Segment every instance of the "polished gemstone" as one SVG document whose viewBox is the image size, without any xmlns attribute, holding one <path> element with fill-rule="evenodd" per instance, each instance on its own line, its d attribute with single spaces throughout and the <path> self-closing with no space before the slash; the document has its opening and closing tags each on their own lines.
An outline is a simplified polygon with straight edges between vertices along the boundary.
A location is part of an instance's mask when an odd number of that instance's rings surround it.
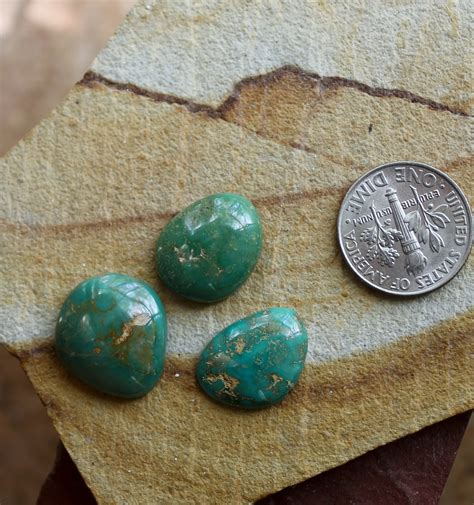
<svg viewBox="0 0 474 505">
<path fill-rule="evenodd" d="M 184 297 L 201 302 L 216 302 L 228 296 L 242 285 L 254 269 L 262 249 L 262 227 L 257 211 L 250 201 L 240 195 L 228 193 L 210 195 L 192 204 L 172 219 L 166 226 L 158 239 L 156 257 L 158 273 L 160 277 L 168 287 Z"/>
<path fill-rule="evenodd" d="M 198 362 L 197 373 L 198 382 L 207 394 L 220 403 L 250 409 L 256 409 L 269 406 L 281 401 L 296 384 L 303 368 L 307 351 L 307 332 L 293 309 L 285 308 L 270 308 L 235 322 L 216 335 L 203 351 Z"/>
<path fill-rule="evenodd" d="M 167 333 L 167 322 L 164 308 L 160 299 L 150 286 L 129 276 L 113 273 L 88 279 L 81 283 L 69 294 L 62 307 L 56 327 L 55 340 L 57 355 L 71 373 L 89 385 L 103 392 L 120 397 L 131 398 L 139 397 L 150 391 L 160 378 L 163 370 Z"/>
</svg>

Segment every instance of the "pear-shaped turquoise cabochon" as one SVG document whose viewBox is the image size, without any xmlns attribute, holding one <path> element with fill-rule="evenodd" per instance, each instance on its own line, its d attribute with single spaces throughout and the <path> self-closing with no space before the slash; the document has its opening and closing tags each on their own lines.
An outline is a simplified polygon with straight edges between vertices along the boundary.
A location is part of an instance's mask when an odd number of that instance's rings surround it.
<svg viewBox="0 0 474 505">
<path fill-rule="evenodd" d="M 216 335 L 202 352 L 197 367 L 197 378 L 200 385 L 209 396 L 220 403 L 248 409 L 256 409 L 269 406 L 281 401 L 297 383 L 305 362 L 308 342 L 306 330 L 293 309 L 285 308 L 270 308 L 235 322 Z"/>
<path fill-rule="evenodd" d="M 56 327 L 55 340 L 57 355 L 71 373 L 86 383 L 100 391 L 113 395 L 126 398 L 140 397 L 150 391 L 159 380 L 163 370 L 167 335 L 167 322 L 164 308 L 160 299 L 150 286 L 129 276 L 113 273 L 88 279 L 80 284 L 69 294 L 62 307 Z"/>
<path fill-rule="evenodd" d="M 258 212 L 250 201 L 238 194 L 225 193 L 211 195 L 192 204 L 172 219 L 163 230 L 157 242 L 156 258 L 158 274 L 165 284 L 175 292 L 194 301 L 205 302 L 216 302 L 228 296 L 242 285 L 254 269 L 262 249 L 262 228 Z"/>
</svg>

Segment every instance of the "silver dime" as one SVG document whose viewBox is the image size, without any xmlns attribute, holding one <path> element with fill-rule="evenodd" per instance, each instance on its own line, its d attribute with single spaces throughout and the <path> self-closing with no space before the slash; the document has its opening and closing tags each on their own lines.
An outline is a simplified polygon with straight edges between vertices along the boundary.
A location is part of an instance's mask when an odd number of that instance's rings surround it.
<svg viewBox="0 0 474 505">
<path fill-rule="evenodd" d="M 459 272 L 469 255 L 472 241 L 472 223 L 470 207 L 466 198 L 454 181 L 441 171 L 426 164 L 402 161 L 382 165 L 368 172 L 354 183 L 343 200 L 338 219 L 338 239 L 344 257 L 350 267 L 359 278 L 377 290 L 398 295 L 415 295 L 430 292 L 444 285 Z"/>
</svg>

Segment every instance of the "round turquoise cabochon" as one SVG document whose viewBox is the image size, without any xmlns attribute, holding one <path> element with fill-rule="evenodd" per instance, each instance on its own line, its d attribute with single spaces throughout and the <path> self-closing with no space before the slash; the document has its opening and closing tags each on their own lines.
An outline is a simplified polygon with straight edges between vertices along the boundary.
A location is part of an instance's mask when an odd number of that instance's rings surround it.
<svg viewBox="0 0 474 505">
<path fill-rule="evenodd" d="M 209 196 L 195 202 L 178 214 L 165 226 L 157 242 L 156 258 L 158 274 L 165 284 L 172 290 L 185 297 L 195 301 L 211 303 L 224 299 L 241 286 L 250 275 L 257 263 L 262 247 L 263 238 L 261 222 L 257 210 L 249 200 L 240 195 L 229 193 L 222 193 Z"/>
<path fill-rule="evenodd" d="M 141 281 L 125 275 L 111 273 L 102 276 L 92 277 L 79 284 L 67 297 L 62 307 L 56 327 L 55 342 L 58 357 L 69 371 L 84 382 L 100 391 L 113 395 L 126 398 L 134 398 L 142 396 L 152 389 L 160 378 L 163 370 L 167 335 L 167 323 L 165 311 L 161 300 L 151 287 Z"/>
</svg>

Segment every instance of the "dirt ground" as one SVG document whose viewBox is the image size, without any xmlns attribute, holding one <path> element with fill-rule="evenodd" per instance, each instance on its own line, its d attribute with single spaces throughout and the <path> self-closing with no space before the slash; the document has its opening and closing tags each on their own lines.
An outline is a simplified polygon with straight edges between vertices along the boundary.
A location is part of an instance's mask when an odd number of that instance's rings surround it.
<svg viewBox="0 0 474 505">
<path fill-rule="evenodd" d="M 93 58 L 104 44 L 132 4 L 133 0 L 0 0 L 0 156 L 6 153 L 20 138 L 58 103 L 75 81 L 79 80 Z M 40 488 L 54 461 L 57 441 L 57 436 L 39 400 L 34 393 L 17 360 L 0 347 L 0 468 L 0 504 L 5 505 L 25 505 L 34 504 Z M 472 418 L 440 505 L 470 505 L 474 503 L 474 423 Z"/>
</svg>

